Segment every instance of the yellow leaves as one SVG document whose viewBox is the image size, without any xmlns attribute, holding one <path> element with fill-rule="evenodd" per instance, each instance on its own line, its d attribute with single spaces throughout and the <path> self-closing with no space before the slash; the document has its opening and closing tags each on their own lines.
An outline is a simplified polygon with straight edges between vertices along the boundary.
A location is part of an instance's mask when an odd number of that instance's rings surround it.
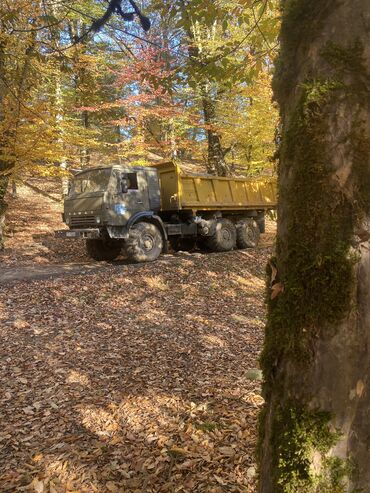
<svg viewBox="0 0 370 493">
<path fill-rule="evenodd" d="M 278 110 L 272 102 L 271 75 L 263 71 L 256 76 L 253 76 L 249 84 L 233 88 L 231 94 L 227 94 L 227 101 L 221 100 L 217 106 L 220 131 L 223 139 L 223 146 L 227 148 L 233 146 L 233 162 L 246 169 L 250 173 L 272 171 L 273 165 L 271 158 L 275 151 L 274 139 L 278 121 Z"/>
</svg>

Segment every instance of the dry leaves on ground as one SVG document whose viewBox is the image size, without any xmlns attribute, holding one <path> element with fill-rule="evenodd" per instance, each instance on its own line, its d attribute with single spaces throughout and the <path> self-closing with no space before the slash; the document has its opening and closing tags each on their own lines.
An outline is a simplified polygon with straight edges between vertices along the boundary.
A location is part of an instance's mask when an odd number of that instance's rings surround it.
<svg viewBox="0 0 370 493">
<path fill-rule="evenodd" d="M 0 335 L 1 371 L 0 491 L 73 492 L 254 492 L 254 448 L 256 440 L 256 415 L 261 402 L 259 383 L 246 378 L 248 369 L 258 366 L 258 356 L 263 335 L 263 278 L 268 249 L 255 252 L 235 252 L 213 255 L 182 255 L 163 259 L 153 264 L 125 266 L 108 266 L 98 273 L 58 279 L 18 283 L 0 290 Z"/>
</svg>

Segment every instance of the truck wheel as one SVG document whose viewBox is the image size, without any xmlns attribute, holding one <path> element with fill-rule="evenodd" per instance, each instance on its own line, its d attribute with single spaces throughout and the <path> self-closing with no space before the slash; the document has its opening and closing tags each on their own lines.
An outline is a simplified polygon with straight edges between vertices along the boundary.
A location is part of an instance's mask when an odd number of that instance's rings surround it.
<svg viewBox="0 0 370 493">
<path fill-rule="evenodd" d="M 240 249 L 253 248 L 257 246 L 259 242 L 260 236 L 260 230 L 256 222 L 251 218 L 250 218 L 239 221 L 237 224 L 237 247 Z"/>
<path fill-rule="evenodd" d="M 139 222 L 131 228 L 128 239 L 126 241 L 126 252 L 129 259 L 135 262 L 147 262 L 156 260 L 162 252 L 163 246 L 163 239 L 160 231 L 155 225 L 147 222 Z"/>
<path fill-rule="evenodd" d="M 196 238 L 191 237 L 187 237 L 183 238 L 175 236 L 169 239 L 172 249 L 177 252 L 180 251 L 191 251 L 195 248 L 196 244 Z"/>
<path fill-rule="evenodd" d="M 93 259 L 97 261 L 110 261 L 115 259 L 121 253 L 122 244 L 120 241 L 112 239 L 105 240 L 99 239 L 86 239 L 86 250 L 89 256 Z"/>
<path fill-rule="evenodd" d="M 218 252 L 229 251 L 236 247 L 236 229 L 234 224 L 230 220 L 222 218 L 217 220 L 215 230 L 213 235 L 208 237 L 204 237 L 204 243 L 207 248 L 212 251 Z"/>
</svg>

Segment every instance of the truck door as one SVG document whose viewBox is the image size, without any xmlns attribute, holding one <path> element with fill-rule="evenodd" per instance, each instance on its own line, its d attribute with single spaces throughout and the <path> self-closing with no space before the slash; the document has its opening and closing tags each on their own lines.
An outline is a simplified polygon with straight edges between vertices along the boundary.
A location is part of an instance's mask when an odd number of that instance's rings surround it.
<svg viewBox="0 0 370 493">
<path fill-rule="evenodd" d="M 125 198 L 128 210 L 133 213 L 141 211 L 145 211 L 150 210 L 149 203 L 148 185 L 147 182 L 145 172 L 140 170 L 138 171 L 129 171 L 123 175 L 126 177 L 127 191 Z"/>
</svg>

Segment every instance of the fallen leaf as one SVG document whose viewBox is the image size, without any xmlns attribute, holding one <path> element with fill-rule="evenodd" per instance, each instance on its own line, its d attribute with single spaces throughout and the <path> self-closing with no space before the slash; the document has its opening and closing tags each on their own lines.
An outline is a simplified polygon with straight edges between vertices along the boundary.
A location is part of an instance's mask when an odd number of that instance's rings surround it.
<svg viewBox="0 0 370 493">
<path fill-rule="evenodd" d="M 278 295 L 284 291 L 284 285 L 280 282 L 276 283 L 271 287 L 271 300 L 275 299 Z"/>
<path fill-rule="evenodd" d="M 114 482 L 110 481 L 106 483 L 106 487 L 109 492 L 114 493 L 118 492 L 119 490 L 119 489 Z"/>
<path fill-rule="evenodd" d="M 224 447 L 220 447 L 219 450 L 221 454 L 226 456 L 231 457 L 235 455 L 235 451 L 232 447 L 226 446 L 222 446 Z"/>
<path fill-rule="evenodd" d="M 44 491 L 44 485 L 43 481 L 41 481 L 36 478 L 35 477 L 32 483 L 33 488 L 36 493 L 43 493 Z"/>
</svg>

